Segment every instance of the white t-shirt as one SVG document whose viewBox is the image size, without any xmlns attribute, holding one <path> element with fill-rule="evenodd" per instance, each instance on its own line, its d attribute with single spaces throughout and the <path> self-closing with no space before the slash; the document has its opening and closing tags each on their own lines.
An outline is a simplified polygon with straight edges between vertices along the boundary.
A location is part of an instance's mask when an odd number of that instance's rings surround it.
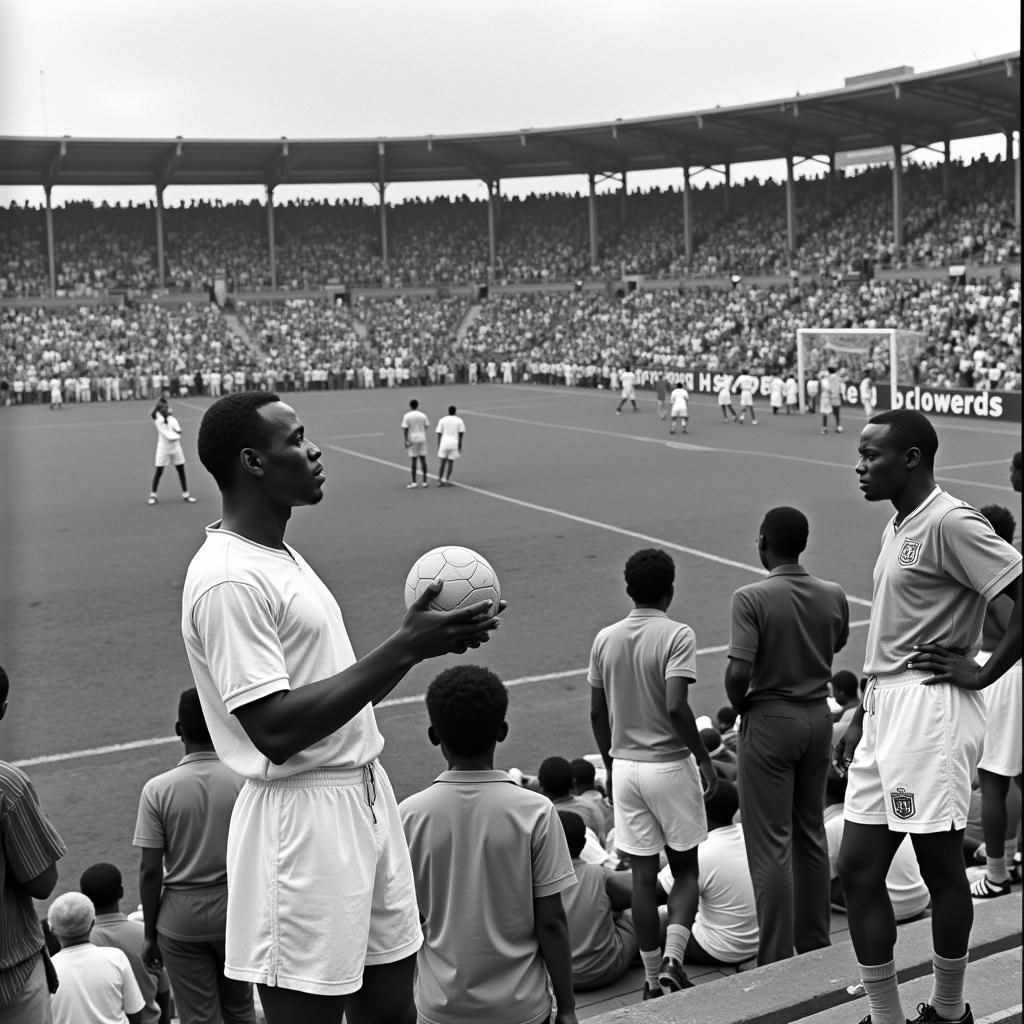
<svg viewBox="0 0 1024 1024">
<path fill-rule="evenodd" d="M 898 847 L 886 877 L 886 886 L 897 922 L 917 917 L 929 904 L 930 896 L 921 874 L 912 843 L 907 838 Z M 843 805 L 835 804 L 825 808 L 824 817 L 830 869 L 830 878 L 838 878 L 838 858 L 844 830 Z"/>
<path fill-rule="evenodd" d="M 729 963 L 739 963 L 757 955 L 759 936 L 754 892 L 749 870 L 741 824 L 711 830 L 707 839 L 698 846 L 698 865 L 699 905 L 692 929 L 693 937 L 705 951 L 718 960 Z M 659 880 L 666 892 L 672 887 L 673 878 L 670 868 L 666 867 L 659 873 Z"/>
<path fill-rule="evenodd" d="M 126 1014 L 141 1012 L 145 1004 L 127 957 L 119 948 L 94 946 L 90 942 L 62 949 L 52 957 L 60 982 L 57 992 L 50 998 L 54 1024 L 124 1024 Z"/>
<path fill-rule="evenodd" d="M 895 528 L 895 515 L 886 526 L 873 575 L 872 611 L 867 635 L 864 671 L 867 675 L 903 672 L 916 644 L 937 643 L 971 658 L 978 652 L 987 603 L 1021 574 L 1021 554 L 997 536 L 989 523 L 978 511 L 936 486 L 927 499 Z"/>
<path fill-rule="evenodd" d="M 683 387 L 678 387 L 672 390 L 670 397 L 670 402 L 673 415 L 677 409 L 682 413 L 687 412 L 689 392 Z"/>
<path fill-rule="evenodd" d="M 457 447 L 460 435 L 464 434 L 466 430 L 464 422 L 458 415 L 445 415 L 439 419 L 436 429 L 436 433 L 441 436 L 441 443 L 453 445 Z"/>
<path fill-rule="evenodd" d="M 747 405 L 752 404 L 754 393 L 758 385 L 758 379 L 750 374 L 741 374 L 734 382 L 733 390 L 738 390 L 740 394 L 741 405 Z"/>
<path fill-rule="evenodd" d="M 243 777 L 263 779 L 278 778 L 319 767 L 357 767 L 373 761 L 384 749 L 371 704 L 364 706 L 347 724 L 278 766 L 258 751 L 232 712 L 267 695 L 308 685 L 341 672 L 356 661 L 339 606 L 330 591 L 295 549 L 278 550 L 260 545 L 220 528 L 219 522 L 207 527 L 207 539 L 191 562 L 186 576 L 182 604 L 182 631 L 189 661 L 215 748 L 226 766 Z"/>
<path fill-rule="evenodd" d="M 718 404 L 721 406 L 727 406 L 731 404 L 731 392 L 730 385 L 727 383 L 718 389 Z"/>
<path fill-rule="evenodd" d="M 158 412 L 153 420 L 158 434 L 157 455 L 167 455 L 175 453 L 180 447 L 181 428 L 174 415 L 168 415 L 166 422 L 163 415 Z"/>
<path fill-rule="evenodd" d="M 408 431 L 408 440 L 412 443 L 418 443 L 426 441 L 426 431 L 430 424 L 429 419 L 422 411 L 415 409 L 405 413 L 401 423 L 402 429 Z"/>
</svg>

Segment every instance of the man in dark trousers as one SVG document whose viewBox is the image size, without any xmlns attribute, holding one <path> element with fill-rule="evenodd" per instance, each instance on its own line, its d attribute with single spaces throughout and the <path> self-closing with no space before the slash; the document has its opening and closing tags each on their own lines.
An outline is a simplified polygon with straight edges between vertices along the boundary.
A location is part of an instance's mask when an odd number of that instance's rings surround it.
<svg viewBox="0 0 1024 1024">
<path fill-rule="evenodd" d="M 795 508 L 781 507 L 768 510 L 759 530 L 758 551 L 762 565 L 770 572 L 765 580 L 737 589 L 732 598 L 731 631 L 725 687 L 731 703 L 742 715 L 739 746 L 739 790 L 746 848 L 755 893 L 760 936 L 758 962 L 760 966 L 830 944 L 829 863 L 823 816 L 824 786 L 830 759 L 832 719 L 827 702 L 833 654 L 842 649 L 848 639 L 849 617 L 847 600 L 840 585 L 814 578 L 798 561 L 807 544 L 809 526 L 806 517 Z"/>
</svg>

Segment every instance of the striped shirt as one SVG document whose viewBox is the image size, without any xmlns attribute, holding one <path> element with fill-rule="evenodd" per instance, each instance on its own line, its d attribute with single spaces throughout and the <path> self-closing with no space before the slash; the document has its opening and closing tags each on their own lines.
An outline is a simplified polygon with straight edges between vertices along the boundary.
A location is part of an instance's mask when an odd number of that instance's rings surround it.
<svg viewBox="0 0 1024 1024">
<path fill-rule="evenodd" d="M 33 969 L 43 944 L 43 934 L 32 899 L 22 886 L 39 876 L 66 852 L 63 842 L 42 811 L 32 783 L 24 773 L 9 763 L 0 760 L 0 1010 L 5 1009 L 23 989 Z"/>
</svg>

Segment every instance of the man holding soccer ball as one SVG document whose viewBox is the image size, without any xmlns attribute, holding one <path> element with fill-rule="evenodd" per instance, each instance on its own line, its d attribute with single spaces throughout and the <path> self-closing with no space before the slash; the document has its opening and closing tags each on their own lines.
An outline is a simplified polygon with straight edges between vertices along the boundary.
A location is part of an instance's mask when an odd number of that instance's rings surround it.
<svg viewBox="0 0 1024 1024">
<path fill-rule="evenodd" d="M 205 412 L 199 431 L 199 456 L 221 489 L 223 512 L 189 566 L 183 593 L 182 628 L 188 656 L 215 748 L 225 764 L 246 780 L 235 806 L 229 835 L 226 976 L 257 984 L 269 1024 L 292 1024 L 297 1021 L 361 1024 L 384 1021 L 411 1024 L 416 1017 L 412 994 L 415 955 L 422 941 L 411 866 L 391 785 L 378 759 L 384 745 L 371 707 L 390 693 L 417 662 L 478 647 L 498 625 L 498 609 L 483 601 L 449 613 L 428 608 L 441 584 L 428 586 L 391 637 L 357 661 L 336 598 L 283 536 L 294 507 L 319 504 L 323 497 L 322 451 L 308 438 L 296 412 L 271 392 L 241 392 L 222 397 Z"/>
</svg>

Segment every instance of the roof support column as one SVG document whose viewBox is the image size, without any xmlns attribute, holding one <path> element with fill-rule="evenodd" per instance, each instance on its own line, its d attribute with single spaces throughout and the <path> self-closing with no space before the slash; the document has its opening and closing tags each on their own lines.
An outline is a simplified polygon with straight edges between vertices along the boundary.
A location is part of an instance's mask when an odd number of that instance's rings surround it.
<svg viewBox="0 0 1024 1024">
<path fill-rule="evenodd" d="M 1017 136 L 1017 154 L 1013 162 L 1014 186 L 1014 210 L 1015 224 L 1019 231 L 1021 225 L 1021 182 L 1020 159 L 1020 134 L 1018 131 Z"/>
<path fill-rule="evenodd" d="M 163 219 L 163 188 L 158 185 L 156 189 L 155 223 L 156 229 L 156 243 L 158 274 L 158 287 L 162 289 L 165 287 L 165 265 Z"/>
<path fill-rule="evenodd" d="M 627 173 L 625 169 L 621 173 L 620 212 L 620 226 L 625 227 L 627 220 Z"/>
<path fill-rule="evenodd" d="M 1012 164 L 1014 157 L 1014 133 L 1012 129 L 1005 132 L 1006 146 L 1006 164 Z"/>
<path fill-rule="evenodd" d="M 594 173 L 588 173 L 589 190 L 588 213 L 590 249 L 590 265 L 594 268 L 598 263 L 598 235 L 596 201 L 596 177 Z"/>
<path fill-rule="evenodd" d="M 386 203 L 386 191 L 387 183 L 385 179 L 385 172 L 386 166 L 385 162 L 386 148 L 384 142 L 378 142 L 378 178 L 377 187 L 379 199 L 379 208 L 381 247 L 381 257 L 384 270 L 387 271 L 389 262 Z"/>
<path fill-rule="evenodd" d="M 792 268 L 797 246 L 797 236 L 794 169 L 794 158 L 792 154 L 787 154 L 786 159 L 787 176 L 785 193 L 786 197 L 786 214 L 788 263 Z"/>
<path fill-rule="evenodd" d="M 903 157 L 901 136 L 896 134 L 893 145 L 893 175 L 892 179 L 893 207 L 893 238 L 897 256 L 901 258 L 904 245 L 903 185 Z"/>
<path fill-rule="evenodd" d="M 944 198 L 948 200 L 951 194 L 951 144 L 949 139 L 945 139 L 943 145 L 944 158 L 942 167 L 941 182 L 942 194 Z"/>
<path fill-rule="evenodd" d="M 732 166 L 726 161 L 723 172 L 724 176 L 723 195 L 723 212 L 728 216 L 730 209 L 731 168 Z"/>
<path fill-rule="evenodd" d="M 499 200 L 498 191 L 498 184 L 494 181 L 487 181 L 488 201 L 488 226 L 489 280 L 492 284 L 496 279 L 496 249 L 497 207 Z"/>
<path fill-rule="evenodd" d="M 826 180 L 826 203 L 830 209 L 833 201 L 833 187 L 836 180 L 836 155 L 834 151 L 828 153 L 828 172 Z"/>
<path fill-rule="evenodd" d="M 684 247 L 686 260 L 688 266 L 692 264 L 693 256 L 693 230 L 690 173 L 689 166 L 683 166 L 683 206 L 684 228 Z"/>
<path fill-rule="evenodd" d="M 50 291 L 50 298 L 56 298 L 56 291 L 55 250 L 54 241 L 53 218 L 51 198 L 52 186 L 45 186 L 45 197 L 47 245 Z"/>
<path fill-rule="evenodd" d="M 266 187 L 266 197 L 269 263 L 270 275 L 270 285 L 273 290 L 277 288 L 276 255 L 273 194 L 273 186 L 269 184 Z"/>
</svg>

